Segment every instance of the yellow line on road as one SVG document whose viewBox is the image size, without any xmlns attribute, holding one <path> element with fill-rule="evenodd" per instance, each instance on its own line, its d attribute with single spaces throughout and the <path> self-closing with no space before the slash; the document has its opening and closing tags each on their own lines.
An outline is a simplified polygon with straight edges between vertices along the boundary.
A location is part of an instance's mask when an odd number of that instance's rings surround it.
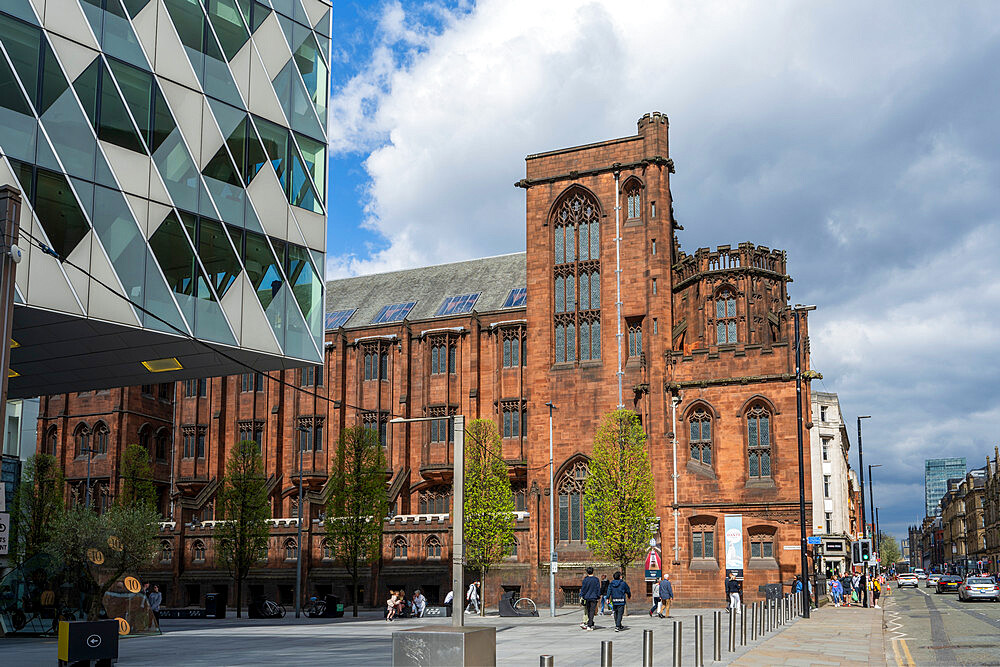
<svg viewBox="0 0 1000 667">
<path fill-rule="evenodd" d="M 905 639 L 900 639 L 899 642 L 903 649 L 905 653 L 908 663 L 908 667 L 915 667 L 915 662 L 912 656 Z"/>
<path fill-rule="evenodd" d="M 896 661 L 897 667 L 903 667 L 903 664 L 901 654 L 897 645 L 897 639 L 892 639 L 891 643 L 894 656 Z"/>
</svg>

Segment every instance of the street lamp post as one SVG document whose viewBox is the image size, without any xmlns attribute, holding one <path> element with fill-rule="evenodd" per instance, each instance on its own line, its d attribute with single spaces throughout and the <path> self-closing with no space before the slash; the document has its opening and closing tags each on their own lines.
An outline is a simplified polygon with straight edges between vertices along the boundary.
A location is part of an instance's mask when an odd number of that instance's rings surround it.
<svg viewBox="0 0 1000 667">
<path fill-rule="evenodd" d="M 550 455 L 549 464 L 549 542 L 550 554 L 549 581 L 550 615 L 555 618 L 555 603 L 554 599 L 555 579 L 555 570 L 557 559 L 554 537 L 554 497 L 553 476 L 554 472 L 553 467 L 553 410 L 556 408 L 552 402 L 547 402 L 546 405 L 549 409 L 549 450 Z"/>
<path fill-rule="evenodd" d="M 882 464 L 869 464 L 868 467 L 869 491 L 869 506 L 872 511 L 873 520 L 875 520 L 875 527 L 872 550 L 873 554 L 878 552 L 878 541 L 877 516 L 876 509 L 874 505 L 873 495 L 874 483 L 872 472 L 873 467 L 882 467 Z"/>
<path fill-rule="evenodd" d="M 454 445 L 453 462 L 454 466 L 452 528 L 452 555 L 453 627 L 460 628 L 464 626 L 464 612 L 461 608 L 461 602 L 457 606 L 454 601 L 463 599 L 464 557 L 464 425 L 465 419 L 464 415 L 452 415 L 444 417 L 394 418 L 388 423 L 397 424 L 451 419 L 453 423 L 453 439 Z"/>
<path fill-rule="evenodd" d="M 299 619 L 301 612 L 301 587 L 303 550 L 302 539 L 302 512 L 303 490 L 303 436 L 300 434 L 298 446 L 298 492 L 297 515 L 297 538 L 298 556 L 296 560 L 295 617 Z M 310 433 L 309 427 L 304 426 L 300 426 L 298 430 L 303 434 Z"/>
<path fill-rule="evenodd" d="M 87 477 L 85 495 L 85 507 L 90 510 L 91 479 L 91 465 L 92 455 L 95 450 L 88 443 L 87 447 L 81 449 L 80 451 L 87 454 Z"/>
<path fill-rule="evenodd" d="M 802 591 L 801 595 L 803 615 L 806 619 L 810 617 L 810 601 L 808 589 L 808 563 L 805 506 L 804 451 L 803 436 L 802 393 L 801 358 L 800 323 L 800 314 L 815 309 L 815 306 L 796 305 L 793 309 L 795 345 L 795 367 L 797 410 L 797 435 L 799 479 L 800 550 Z"/>
<path fill-rule="evenodd" d="M 860 485 L 860 496 L 862 531 L 862 539 L 866 538 L 868 533 L 865 512 L 864 489 L 864 469 L 863 458 L 862 435 L 862 419 L 868 419 L 872 416 L 857 416 L 858 446 Z M 867 586 L 865 583 L 862 593 L 863 606 L 868 608 L 868 601 Z M 863 567 L 863 578 L 867 582 L 867 570 Z"/>
</svg>

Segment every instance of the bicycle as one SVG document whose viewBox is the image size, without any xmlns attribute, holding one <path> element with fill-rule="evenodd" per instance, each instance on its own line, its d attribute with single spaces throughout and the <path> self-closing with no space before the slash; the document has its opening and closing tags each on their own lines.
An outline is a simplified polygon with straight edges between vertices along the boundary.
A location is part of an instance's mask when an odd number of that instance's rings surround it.
<svg viewBox="0 0 1000 667">
<path fill-rule="evenodd" d="M 286 612 L 284 607 L 270 600 L 265 599 L 260 604 L 261 615 L 267 618 L 283 618 Z"/>
<path fill-rule="evenodd" d="M 315 596 L 310 599 L 309 605 L 304 609 L 306 616 L 313 618 L 323 617 L 326 610 L 326 602 L 318 600 Z"/>
</svg>

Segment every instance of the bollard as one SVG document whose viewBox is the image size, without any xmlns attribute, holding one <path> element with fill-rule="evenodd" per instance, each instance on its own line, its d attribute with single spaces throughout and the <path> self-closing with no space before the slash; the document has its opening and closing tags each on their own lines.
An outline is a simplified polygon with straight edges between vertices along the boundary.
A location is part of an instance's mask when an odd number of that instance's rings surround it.
<svg viewBox="0 0 1000 667">
<path fill-rule="evenodd" d="M 758 603 L 754 602 L 751 606 L 751 641 L 756 641 L 758 636 L 758 630 L 757 626 L 758 622 Z"/>
<path fill-rule="evenodd" d="M 646 628 L 643 632 L 643 656 L 642 663 L 643 667 L 652 667 L 653 663 L 653 631 Z"/>
<path fill-rule="evenodd" d="M 673 656 L 672 663 L 673 667 L 681 667 L 682 659 L 682 622 L 676 619 L 673 623 L 673 631 L 672 635 L 673 643 Z"/>
<path fill-rule="evenodd" d="M 747 634 L 746 611 L 746 605 L 741 603 L 740 610 L 740 646 L 747 646 Z"/>
<path fill-rule="evenodd" d="M 552 655 L 540 655 L 540 661 L 539 663 L 540 667 L 554 667 L 554 660 Z"/>
<path fill-rule="evenodd" d="M 694 660 L 696 667 L 704 667 L 704 647 L 703 643 L 704 639 L 703 616 L 697 615 L 695 618 L 695 643 L 694 648 L 695 656 Z"/>
<path fill-rule="evenodd" d="M 773 611 L 774 601 L 769 599 L 766 603 L 765 624 L 765 632 L 769 632 L 773 631 L 774 624 Z"/>
<path fill-rule="evenodd" d="M 730 608 L 729 617 L 729 625 L 728 648 L 729 652 L 735 652 L 736 648 L 736 613 L 734 608 Z"/>
<path fill-rule="evenodd" d="M 601 641 L 601 667 L 612 667 L 612 641 L 608 640 Z"/>
<path fill-rule="evenodd" d="M 721 621 L 722 611 L 715 611 L 713 614 L 713 660 L 717 662 L 721 661 Z"/>
<path fill-rule="evenodd" d="M 785 603 L 785 619 L 786 625 L 791 619 L 791 597 L 787 595 Z"/>
</svg>

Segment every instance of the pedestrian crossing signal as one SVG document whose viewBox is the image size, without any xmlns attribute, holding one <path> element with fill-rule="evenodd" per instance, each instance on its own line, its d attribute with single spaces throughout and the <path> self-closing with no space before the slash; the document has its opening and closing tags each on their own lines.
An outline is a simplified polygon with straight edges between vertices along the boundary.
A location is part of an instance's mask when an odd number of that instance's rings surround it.
<svg viewBox="0 0 1000 667">
<path fill-rule="evenodd" d="M 852 559 L 854 564 L 859 565 L 869 564 L 872 560 L 872 545 L 870 539 L 864 539 L 862 540 L 858 540 L 852 543 Z"/>
</svg>

